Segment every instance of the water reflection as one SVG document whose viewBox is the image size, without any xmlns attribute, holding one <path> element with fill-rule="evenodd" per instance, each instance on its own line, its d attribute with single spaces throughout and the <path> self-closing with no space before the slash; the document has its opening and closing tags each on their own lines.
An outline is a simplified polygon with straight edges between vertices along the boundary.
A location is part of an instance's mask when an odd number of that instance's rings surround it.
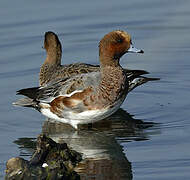
<svg viewBox="0 0 190 180">
<path fill-rule="evenodd" d="M 83 161 L 79 163 L 75 170 L 80 174 L 82 180 L 91 180 L 89 179 L 98 180 L 113 180 L 132 179 L 132 169 L 131 164 L 128 160 L 126 156 L 123 152 L 123 148 L 119 143 L 124 141 L 126 142 L 136 140 L 148 140 L 150 133 L 159 133 L 159 125 L 155 123 L 151 122 L 144 122 L 143 120 L 135 119 L 128 113 L 122 109 L 119 109 L 115 114 L 108 118 L 99 122 L 95 123 L 91 126 L 87 125 L 82 125 L 79 127 L 80 131 L 76 131 L 67 124 L 56 122 L 49 119 L 45 121 L 42 128 L 42 132 L 50 137 L 57 142 L 65 142 L 73 149 L 83 154 Z M 14 142 L 23 147 L 29 148 L 29 140 L 33 146 L 34 144 L 33 139 L 28 139 L 28 143 L 26 143 L 27 138 L 22 138 Z"/>
</svg>

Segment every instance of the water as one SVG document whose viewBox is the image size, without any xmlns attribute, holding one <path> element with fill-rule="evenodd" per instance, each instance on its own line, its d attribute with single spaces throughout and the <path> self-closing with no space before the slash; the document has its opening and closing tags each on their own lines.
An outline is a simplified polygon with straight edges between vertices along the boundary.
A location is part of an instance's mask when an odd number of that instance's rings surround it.
<svg viewBox="0 0 190 180">
<path fill-rule="evenodd" d="M 189 107 L 190 85 L 189 74 L 190 38 L 189 31 L 190 1 L 165 0 L 145 1 L 135 0 L 131 2 L 122 0 L 114 1 L 96 1 L 92 2 L 87 0 L 75 2 L 53 1 L 35 1 L 27 2 L 20 0 L 14 2 L 9 1 L 0 1 L 0 51 L 1 55 L 0 62 L 0 79 L 1 85 L 0 92 L 1 96 L 0 107 L 1 116 L 0 121 L 0 177 L 3 179 L 6 161 L 12 157 L 21 156 L 28 159 L 33 151 L 23 143 L 23 137 L 27 142 L 43 131 L 55 139 L 61 139 L 70 142 L 70 146 L 84 153 L 85 161 L 80 164 L 77 170 L 83 179 L 88 179 L 92 176 L 97 179 L 133 179 L 137 180 L 184 179 L 189 179 L 190 173 L 190 155 L 189 151 L 190 125 L 189 119 L 190 115 Z M 145 51 L 144 55 L 128 54 L 122 58 L 121 63 L 124 67 L 135 69 L 143 69 L 151 72 L 151 77 L 161 77 L 160 81 L 149 83 L 136 89 L 128 95 L 127 99 L 123 104 L 119 113 L 94 127 L 97 129 L 93 131 L 86 129 L 79 133 L 66 131 L 61 125 L 46 121 L 42 115 L 32 109 L 12 107 L 11 103 L 17 99 L 15 93 L 18 89 L 37 85 L 39 69 L 45 58 L 45 53 L 42 48 L 44 32 L 51 30 L 57 33 L 63 45 L 63 64 L 80 61 L 93 64 L 98 64 L 98 42 L 105 34 L 116 29 L 126 30 L 132 35 L 135 46 Z"/>
</svg>

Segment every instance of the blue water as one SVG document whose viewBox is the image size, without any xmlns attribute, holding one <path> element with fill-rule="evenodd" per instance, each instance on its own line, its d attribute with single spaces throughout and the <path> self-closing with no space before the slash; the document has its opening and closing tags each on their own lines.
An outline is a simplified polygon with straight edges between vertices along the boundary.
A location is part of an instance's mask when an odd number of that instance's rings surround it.
<svg viewBox="0 0 190 180">
<path fill-rule="evenodd" d="M 1 85 L 0 92 L 1 96 L 0 107 L 0 139 L 1 143 L 0 150 L 0 178 L 4 177 L 5 164 L 9 158 L 22 155 L 25 150 L 30 156 L 32 151 L 22 149 L 15 141 L 21 138 L 36 138 L 43 130 L 45 117 L 32 109 L 12 107 L 11 103 L 18 98 L 14 93 L 19 89 L 38 85 L 38 77 L 39 69 L 45 58 L 45 51 L 41 48 L 43 44 L 44 33 L 51 30 L 57 33 L 63 46 L 63 64 L 78 62 L 84 62 L 98 65 L 98 42 L 105 34 L 113 30 L 119 29 L 127 31 L 131 34 L 135 46 L 145 51 L 144 55 L 128 54 L 121 58 L 121 66 L 133 69 L 143 69 L 149 71 L 152 77 L 160 77 L 160 81 L 149 83 L 138 88 L 129 94 L 121 108 L 126 111 L 132 116 L 134 122 L 132 130 L 122 126 L 120 122 L 115 124 L 113 120 L 113 127 L 96 132 L 93 136 L 101 137 L 92 147 L 77 146 L 78 150 L 90 153 L 87 157 L 96 158 L 94 147 L 98 146 L 101 153 L 99 159 L 109 159 L 113 157 L 119 162 L 121 156 L 123 161 L 131 163 L 131 174 L 125 178 L 130 180 L 132 175 L 134 180 L 189 179 L 190 175 L 190 123 L 189 119 L 190 115 L 189 109 L 190 105 L 190 84 L 189 75 L 190 63 L 189 59 L 190 55 L 190 37 L 189 33 L 190 23 L 190 1 L 164 0 L 147 1 L 135 0 L 131 2 L 122 0 L 114 1 L 104 1 L 98 0 L 93 2 L 88 0 L 74 2 L 58 1 L 30 1 L 18 0 L 13 2 L 8 0 L 0 2 L 0 81 Z M 135 127 L 138 119 L 144 122 L 153 123 L 150 127 Z M 54 138 L 62 136 L 63 132 L 49 132 Z M 77 137 L 81 143 L 84 136 L 76 135 L 73 131 L 72 136 Z M 113 147 L 120 150 L 114 155 Z M 102 177 L 94 175 L 99 179 L 106 179 Z M 102 153 L 102 149 L 106 151 L 110 153 Z M 64 136 L 65 141 L 70 138 Z M 84 141 L 93 141 L 89 138 Z M 71 146 L 75 147 L 75 141 Z M 122 175 L 125 171 L 119 171 Z"/>
</svg>

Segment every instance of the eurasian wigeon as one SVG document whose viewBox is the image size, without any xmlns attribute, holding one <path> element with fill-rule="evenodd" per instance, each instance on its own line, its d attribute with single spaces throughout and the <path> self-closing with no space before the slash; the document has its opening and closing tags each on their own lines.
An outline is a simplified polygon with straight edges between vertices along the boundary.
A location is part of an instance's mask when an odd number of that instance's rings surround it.
<svg viewBox="0 0 190 180">
<path fill-rule="evenodd" d="M 46 51 L 47 56 L 46 57 L 45 61 L 41 67 L 40 69 L 39 80 L 39 84 L 42 86 L 46 85 L 48 83 L 53 80 L 61 78 L 67 78 L 77 74 L 93 72 L 99 71 L 99 66 L 95 65 L 91 65 L 83 63 L 77 63 L 66 65 L 61 65 L 62 50 L 62 46 L 57 35 L 53 32 L 49 31 L 45 33 L 44 42 L 44 48 Z"/>
<path fill-rule="evenodd" d="M 62 50 L 62 46 L 60 41 L 58 37 L 54 32 L 49 31 L 45 33 L 44 40 L 44 48 L 46 51 L 47 56 L 43 64 L 40 69 L 39 80 L 39 82 L 40 86 L 44 86 L 48 83 L 55 80 L 63 78 L 67 78 L 80 74 L 94 72 L 100 72 L 100 66 L 98 65 L 94 65 L 83 63 L 77 63 L 65 65 L 61 65 Z M 136 70 L 124 69 L 124 73 L 125 72 L 129 82 L 129 87 L 128 91 L 130 91 L 138 86 L 145 83 L 149 81 L 158 80 L 158 78 L 148 78 L 141 75 L 148 74 L 150 74 L 146 71 L 142 70 Z M 137 51 L 137 49 L 133 48 L 132 51 Z M 140 53 L 143 53 L 142 49 Z M 130 52 L 130 50 L 127 51 Z"/>
<path fill-rule="evenodd" d="M 17 93 L 28 97 L 17 101 L 17 102 L 13 104 L 21 106 L 32 107 L 36 109 L 44 115 L 48 117 L 64 123 L 68 123 L 77 129 L 77 124 L 83 124 L 92 123 L 103 119 L 109 116 L 118 110 L 125 98 L 128 93 L 129 87 L 129 83 L 128 78 L 124 70 L 121 66 L 119 62 L 120 59 L 125 53 L 130 51 L 138 53 L 144 52 L 133 47 L 132 47 L 130 35 L 126 32 L 118 30 L 106 34 L 100 42 L 99 45 L 100 72 L 94 72 L 82 74 L 66 78 L 61 79 L 57 81 L 53 81 L 49 83 L 45 86 L 32 88 L 22 89 L 17 92 Z"/>
</svg>

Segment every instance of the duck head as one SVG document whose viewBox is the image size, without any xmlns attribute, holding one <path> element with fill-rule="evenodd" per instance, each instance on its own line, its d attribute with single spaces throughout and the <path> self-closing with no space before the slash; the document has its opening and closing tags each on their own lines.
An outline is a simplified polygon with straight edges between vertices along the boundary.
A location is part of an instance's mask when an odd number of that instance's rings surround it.
<svg viewBox="0 0 190 180">
<path fill-rule="evenodd" d="M 44 42 L 44 49 L 46 50 L 47 56 L 46 62 L 48 62 L 50 64 L 61 64 L 62 48 L 61 44 L 58 37 L 54 32 L 49 31 L 45 33 Z"/>
<path fill-rule="evenodd" d="M 101 40 L 99 44 L 99 54 L 100 62 L 101 66 L 108 65 L 112 66 L 116 66 L 119 64 L 119 60 L 125 53 L 129 52 L 140 53 L 144 53 L 144 51 L 136 48 L 132 45 L 131 37 L 130 36 L 127 32 L 119 30 L 115 31 L 113 31 L 105 35 Z"/>
</svg>

